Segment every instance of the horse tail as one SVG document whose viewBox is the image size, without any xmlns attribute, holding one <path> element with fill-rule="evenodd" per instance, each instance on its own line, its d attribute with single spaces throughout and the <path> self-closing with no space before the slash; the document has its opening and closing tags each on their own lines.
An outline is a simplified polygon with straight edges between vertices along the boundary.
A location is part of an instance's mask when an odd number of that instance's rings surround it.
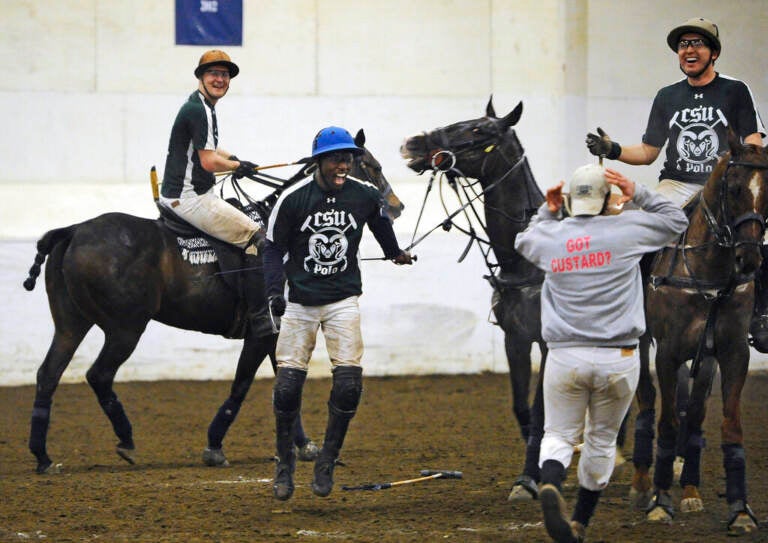
<svg viewBox="0 0 768 543">
<path fill-rule="evenodd" d="M 34 259 L 34 262 L 29 271 L 27 279 L 23 283 L 24 288 L 31 292 L 35 287 L 37 278 L 40 274 L 42 265 L 45 261 L 47 256 L 59 242 L 69 242 L 79 224 L 69 226 L 48 231 L 37 243 L 37 253 Z"/>
</svg>

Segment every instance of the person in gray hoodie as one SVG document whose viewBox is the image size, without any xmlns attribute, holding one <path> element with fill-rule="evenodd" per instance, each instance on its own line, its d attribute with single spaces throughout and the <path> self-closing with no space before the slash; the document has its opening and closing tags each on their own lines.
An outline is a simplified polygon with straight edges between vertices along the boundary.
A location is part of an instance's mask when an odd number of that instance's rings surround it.
<svg viewBox="0 0 768 543">
<path fill-rule="evenodd" d="M 608 484 L 614 466 L 616 439 L 621 422 L 631 403 L 639 377 L 640 362 L 637 347 L 639 338 L 645 331 L 642 283 L 639 261 L 644 254 L 660 249 L 687 229 L 688 221 L 683 211 L 666 197 L 630 180 L 617 171 L 592 164 L 578 168 L 573 174 L 568 195 L 563 194 L 564 181 L 549 189 L 544 202 L 526 230 L 516 237 L 515 249 L 545 273 L 541 296 L 542 334 L 550 350 L 543 376 L 545 423 L 539 461 L 541 472 L 540 499 L 546 530 L 556 542 L 582 542 L 602 491 Z M 560 486 L 583 433 L 584 443 L 578 466 L 579 491 L 572 517 L 569 522 Z M 633 201 L 639 208 L 612 215 L 604 214 L 613 184 L 622 192 L 620 204 Z"/>
</svg>

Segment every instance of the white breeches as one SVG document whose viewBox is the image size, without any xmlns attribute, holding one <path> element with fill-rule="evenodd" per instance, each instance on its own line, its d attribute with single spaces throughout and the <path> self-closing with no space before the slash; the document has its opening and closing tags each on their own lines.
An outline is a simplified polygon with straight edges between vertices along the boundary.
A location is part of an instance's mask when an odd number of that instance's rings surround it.
<svg viewBox="0 0 768 543">
<path fill-rule="evenodd" d="M 640 365 L 638 349 L 603 348 L 599 347 L 575 347 L 550 350 L 545 365 L 543 386 L 545 425 L 539 460 L 540 467 L 547 460 L 557 460 L 566 468 L 570 465 L 574 445 L 578 444 L 583 436 L 584 444 L 580 456 L 578 468 L 578 480 L 580 485 L 589 490 L 600 491 L 607 485 L 614 468 L 616 440 L 621 423 L 631 403 L 639 378 Z"/>
<path fill-rule="evenodd" d="M 315 347 L 318 328 L 322 329 L 328 353 L 332 366 L 360 366 L 364 348 L 362 339 L 360 314 L 357 295 L 334 303 L 318 306 L 306 306 L 288 301 L 285 313 L 282 317 L 280 331 L 277 342 L 276 353 L 278 367 L 287 367 L 307 371 L 311 355 Z"/>
</svg>

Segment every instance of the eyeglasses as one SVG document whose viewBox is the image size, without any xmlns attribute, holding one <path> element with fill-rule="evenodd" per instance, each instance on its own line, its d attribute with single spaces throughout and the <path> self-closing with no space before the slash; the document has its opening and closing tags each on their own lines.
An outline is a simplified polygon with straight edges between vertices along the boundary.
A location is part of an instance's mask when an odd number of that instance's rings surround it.
<svg viewBox="0 0 768 543">
<path fill-rule="evenodd" d="M 332 162 L 337 163 L 343 163 L 341 162 L 351 163 L 353 160 L 353 153 L 334 152 L 336 153 L 330 153 L 323 157 Z"/>
<path fill-rule="evenodd" d="M 683 39 L 679 41 L 678 46 L 678 50 L 681 51 L 686 49 L 690 46 L 695 49 L 699 49 L 708 45 L 707 41 L 701 38 L 695 39 L 688 39 L 690 40 Z"/>
<path fill-rule="evenodd" d="M 230 79 L 230 73 L 227 71 L 212 69 L 208 69 L 210 70 L 205 70 L 205 73 L 215 78 L 219 77 L 226 80 L 226 79 Z"/>
</svg>

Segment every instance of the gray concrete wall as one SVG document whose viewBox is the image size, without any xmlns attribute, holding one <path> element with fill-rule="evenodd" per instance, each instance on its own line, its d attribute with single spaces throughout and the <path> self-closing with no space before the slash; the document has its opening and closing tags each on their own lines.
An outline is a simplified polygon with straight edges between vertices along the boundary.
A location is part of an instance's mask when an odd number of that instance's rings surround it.
<svg viewBox="0 0 768 543">
<path fill-rule="evenodd" d="M 658 88 L 682 77 L 664 40 L 669 29 L 691 16 L 708 16 L 720 25 L 724 47 L 718 70 L 749 82 L 765 116 L 768 109 L 768 77 L 761 49 L 768 20 L 765 0 L 702 1 L 686 3 L 585 0 L 392 0 L 385 2 L 338 0 L 289 0 L 278 2 L 244 1 L 244 46 L 225 48 L 242 69 L 218 107 L 223 147 L 260 164 L 290 162 L 308 154 L 314 132 L 329 124 L 366 129 L 369 144 L 407 208 L 395 226 L 404 246 L 413 232 L 426 181 L 406 168 L 398 153 L 399 144 L 406 135 L 482 115 L 491 92 L 499 115 L 508 112 L 522 99 L 525 113 L 516 128 L 539 184 L 545 188 L 591 159 L 583 143 L 585 133 L 599 125 L 620 142 L 639 142 L 653 97 Z M 50 339 L 50 320 L 42 287 L 29 295 L 19 285 L 34 255 L 33 241 L 48 229 L 117 210 L 148 217 L 156 216 L 148 185 L 148 169 L 154 164 L 162 171 L 170 127 L 179 106 L 197 85 L 192 72 L 204 47 L 174 46 L 174 2 L 94 0 L 3 0 L 0 22 L 0 55 L 7 70 L 0 80 L 0 115 L 7 127 L 0 134 L 0 237 L 4 259 L 13 261 L 12 274 L 2 277 L 0 294 L 28 318 L 0 320 L 0 361 L 13 364 L 14 381 L 31 382 Z M 369 369 L 373 373 L 506 371 L 501 332 L 487 321 L 490 295 L 479 256 L 474 250 L 467 263 L 455 263 L 465 242 L 458 234 L 439 231 L 420 247 L 421 259 L 413 269 L 404 271 L 380 262 L 366 265 L 364 305 Z M 187 375 L 193 358 L 203 377 L 230 377 L 239 344 L 188 332 L 152 328 L 121 375 L 124 379 Z M 98 338 L 88 340 L 72 373 L 77 379 L 98 350 Z M 652 183 L 661 164 L 646 167 L 620 167 L 632 177 Z M 431 227 L 442 219 L 439 204 L 431 201 L 421 227 Z"/>
</svg>

